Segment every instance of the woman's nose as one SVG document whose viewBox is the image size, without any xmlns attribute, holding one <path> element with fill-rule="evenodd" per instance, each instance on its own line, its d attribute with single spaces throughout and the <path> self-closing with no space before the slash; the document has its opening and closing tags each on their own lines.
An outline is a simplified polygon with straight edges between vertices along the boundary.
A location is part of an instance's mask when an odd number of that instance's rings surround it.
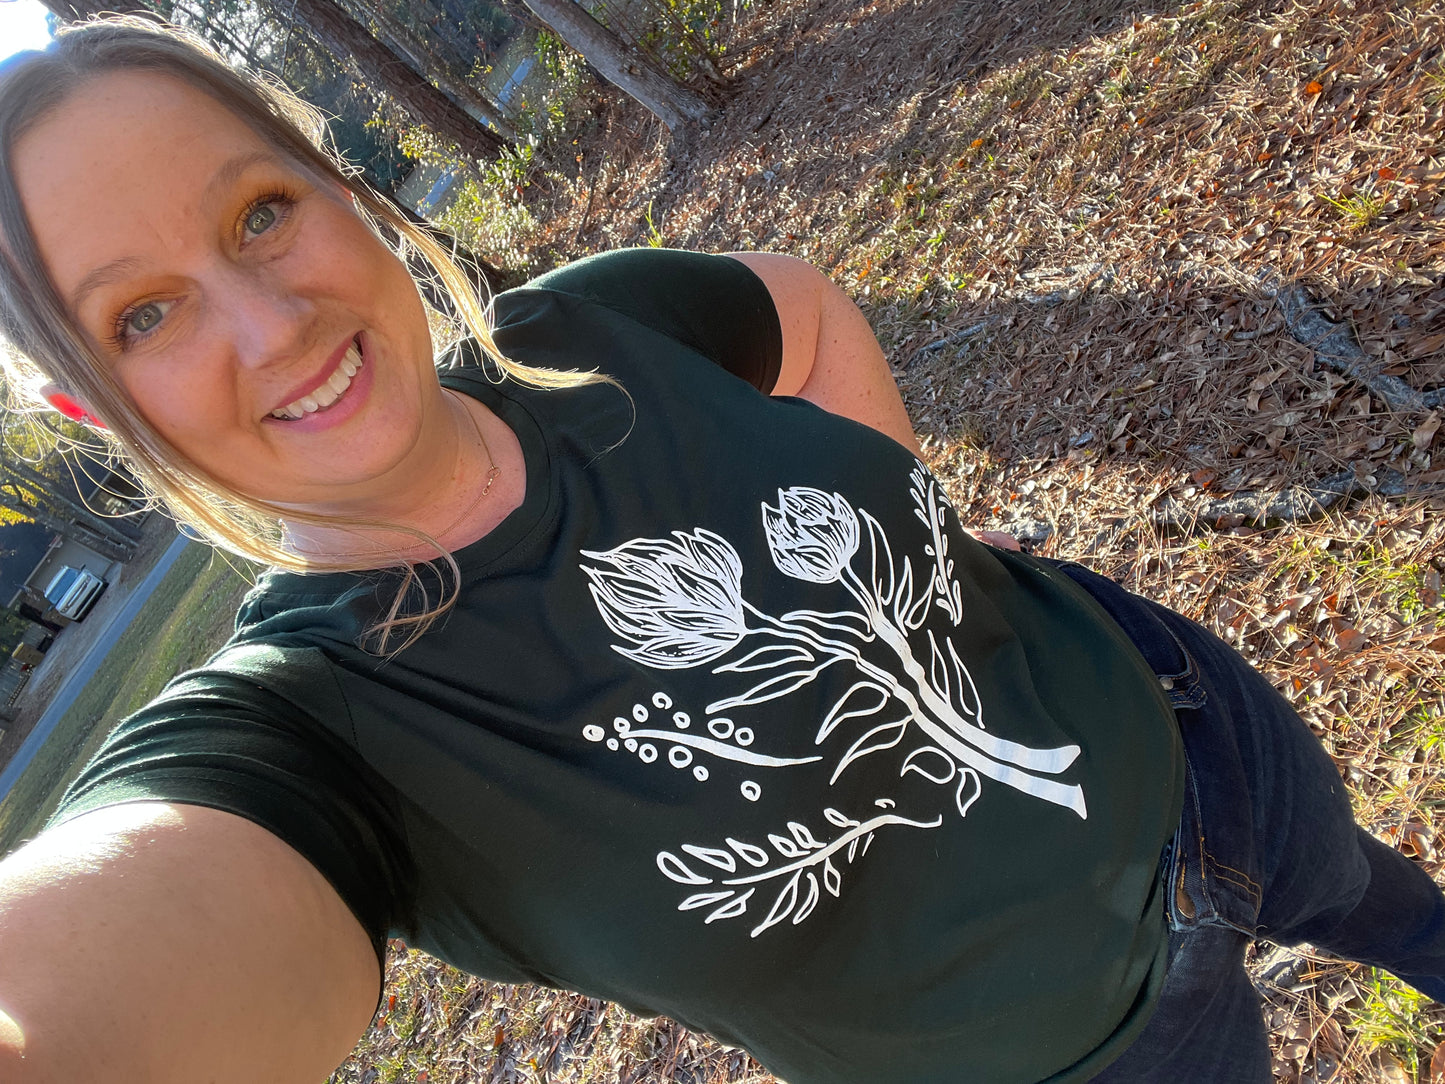
<svg viewBox="0 0 1445 1084">
<path fill-rule="evenodd" d="M 312 299 L 289 285 L 282 278 L 252 269 L 238 269 L 235 273 L 224 276 L 219 285 L 220 296 L 216 303 L 225 315 L 227 337 L 232 344 L 239 363 L 258 368 L 290 361 L 313 345 L 316 308 Z"/>
</svg>

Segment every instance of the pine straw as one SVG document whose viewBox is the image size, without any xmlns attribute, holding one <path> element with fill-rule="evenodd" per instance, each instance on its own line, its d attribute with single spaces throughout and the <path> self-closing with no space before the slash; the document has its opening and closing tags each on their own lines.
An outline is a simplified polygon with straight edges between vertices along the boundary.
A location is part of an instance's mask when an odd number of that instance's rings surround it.
<svg viewBox="0 0 1445 1084">
<path fill-rule="evenodd" d="M 1290 334 L 1274 295 L 1299 284 L 1353 331 L 1375 368 L 1425 393 L 1445 386 L 1445 190 L 1445 17 L 1425 0 L 1324 0 L 1314 5 L 1211 0 L 1139 14 L 1115 1 L 914 4 L 904 0 L 779 0 L 745 15 L 724 65 L 737 82 L 722 119 L 679 159 L 668 159 L 650 118 L 614 98 L 580 144 L 579 173 L 547 184 L 539 265 L 650 239 L 698 249 L 766 248 L 812 259 L 859 297 L 890 356 L 931 462 L 972 526 L 1011 528 L 1043 554 L 1081 559 L 1209 626 L 1239 647 L 1291 699 L 1340 765 L 1366 828 L 1445 876 L 1435 837 L 1445 813 L 1445 637 L 1441 411 L 1393 412 L 1359 383 L 1328 368 Z M 581 996 L 479 982 L 397 948 L 388 986 L 397 998 L 334 1081 L 772 1081 L 756 1064 L 666 1021 L 647 1022 Z M 1445 1008 L 1391 1004 L 1406 996 L 1356 965 L 1263 949 L 1255 967 L 1282 1081 L 1424 1081 L 1445 1028 Z M 1366 485 L 1397 471 L 1416 496 L 1350 502 L 1311 522 L 1273 524 L 1244 513 L 1162 529 L 1160 508 L 1205 509 L 1209 498 L 1310 483 L 1348 470 Z"/>
</svg>

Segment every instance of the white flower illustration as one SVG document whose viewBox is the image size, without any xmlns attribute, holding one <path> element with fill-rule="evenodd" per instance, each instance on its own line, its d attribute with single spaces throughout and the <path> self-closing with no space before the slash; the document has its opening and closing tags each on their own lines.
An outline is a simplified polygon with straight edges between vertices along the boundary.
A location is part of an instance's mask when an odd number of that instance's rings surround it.
<svg viewBox="0 0 1445 1084">
<path fill-rule="evenodd" d="M 920 541 L 927 574 L 916 576 L 913 558 L 895 550 L 882 523 L 841 495 L 806 486 L 778 490 L 778 506 L 762 503 L 762 524 L 773 564 L 788 577 L 832 588 L 818 594 L 836 609 L 767 613 L 742 597 L 742 561 L 731 543 L 710 531 L 675 532 L 670 539 L 638 539 L 602 553 L 583 552 L 607 567 L 583 567 L 603 620 L 623 641 L 613 649 L 652 668 L 677 669 L 713 663 L 751 636 L 751 650 L 711 668 L 715 676 L 744 675 L 748 683 L 705 705 L 709 726 L 734 728 L 730 714 L 793 696 L 831 667 L 849 667 L 857 678 L 820 716 L 814 748 L 834 747 L 830 787 L 862 762 L 892 761 L 898 771 L 953 790 L 951 805 L 962 818 L 983 798 L 988 780 L 1088 819 L 1083 786 L 1063 778 L 1083 751 L 1077 743 L 1033 748 L 986 727 L 984 704 L 967 664 L 939 617 L 956 629 L 964 619 L 964 599 L 948 540 L 959 528 L 951 506 L 920 462 L 911 474 L 914 513 L 927 531 Z M 728 836 L 723 847 L 689 843 L 657 855 L 660 872 L 677 883 L 700 888 L 679 905 L 682 910 L 707 909 L 706 923 L 747 914 L 757 893 L 773 901 L 753 937 L 787 920 L 799 924 L 842 885 L 838 858 L 851 865 L 882 826 L 938 829 L 944 816 L 924 821 L 889 812 L 855 820 L 828 806 L 822 814 L 839 833 L 823 841 L 798 821 L 766 837 L 776 853 Z M 681 735 L 670 730 L 640 729 L 619 715 L 612 737 L 597 723 L 583 729 L 587 739 L 658 759 L 656 742 L 668 742 L 668 762 L 680 769 L 702 753 L 764 770 L 791 770 L 823 758 L 766 754 L 744 742 L 735 751 L 721 736 Z M 742 795 L 751 802 L 761 793 L 756 781 L 744 781 Z M 892 810 L 895 802 L 887 796 L 874 799 L 878 809 Z M 646 706 L 633 705 L 637 724 L 647 721 Z"/>
<path fill-rule="evenodd" d="M 584 567 L 597 608 L 610 629 L 635 646 L 613 645 L 621 654 L 649 666 L 666 669 L 686 668 L 709 662 L 735 646 L 746 633 L 740 585 L 742 566 L 736 550 L 723 538 L 702 528 L 692 532 L 673 532 L 673 539 L 637 539 L 605 552 L 582 551 L 585 556 L 609 563 L 612 568 Z"/>
<path fill-rule="evenodd" d="M 763 522 L 768 544 L 777 567 L 790 577 L 821 584 L 837 582 L 859 547 L 858 519 L 852 507 L 841 495 L 806 487 L 794 487 L 779 491 L 779 507 L 762 504 Z"/>
</svg>

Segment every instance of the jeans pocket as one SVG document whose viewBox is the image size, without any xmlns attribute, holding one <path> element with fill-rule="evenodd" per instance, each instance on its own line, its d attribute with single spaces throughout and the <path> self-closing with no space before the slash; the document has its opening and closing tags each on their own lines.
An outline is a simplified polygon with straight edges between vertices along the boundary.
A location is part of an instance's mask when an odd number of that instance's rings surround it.
<svg viewBox="0 0 1445 1084">
<path fill-rule="evenodd" d="M 1245 867 L 1250 863 L 1233 859 L 1234 845 L 1217 846 L 1232 839 L 1227 826 L 1221 834 L 1211 831 L 1210 806 L 1202 800 L 1197 774 L 1207 762 L 1213 731 L 1222 729 L 1213 714 L 1225 708 L 1211 702 L 1197 656 L 1159 614 L 1165 612 L 1111 580 L 1077 564 L 1049 562 L 1092 596 L 1130 639 L 1159 680 L 1174 709 L 1185 751 L 1185 794 L 1180 823 L 1162 861 L 1168 881 L 1164 895 L 1170 926 L 1182 932 L 1206 925 L 1224 925 L 1252 937 L 1256 931 L 1262 892 L 1257 880 Z"/>
</svg>

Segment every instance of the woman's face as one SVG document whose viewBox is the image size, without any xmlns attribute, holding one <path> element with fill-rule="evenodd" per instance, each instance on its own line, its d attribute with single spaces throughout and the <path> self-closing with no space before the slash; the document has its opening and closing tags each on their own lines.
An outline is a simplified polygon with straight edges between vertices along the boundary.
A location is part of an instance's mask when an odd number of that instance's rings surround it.
<svg viewBox="0 0 1445 1084">
<path fill-rule="evenodd" d="M 353 212 L 349 193 L 284 158 L 221 104 L 181 81 L 152 73 L 129 72 L 100 75 L 48 114 L 17 142 L 12 168 L 43 259 L 81 329 L 145 418 L 170 444 L 227 485 L 248 495 L 295 507 L 360 512 L 405 485 L 434 414 L 444 409 L 433 370 L 429 330 L 417 291 L 402 265 Z"/>
</svg>

